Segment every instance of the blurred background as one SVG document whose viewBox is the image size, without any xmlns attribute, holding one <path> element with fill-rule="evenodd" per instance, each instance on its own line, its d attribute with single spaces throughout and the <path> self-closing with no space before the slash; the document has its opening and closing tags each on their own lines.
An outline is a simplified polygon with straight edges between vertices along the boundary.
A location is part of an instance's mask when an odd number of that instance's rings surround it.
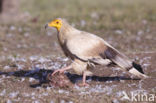
<svg viewBox="0 0 156 103">
<path fill-rule="evenodd" d="M 96 34 L 108 42 L 113 46 L 133 60 L 137 60 L 143 67 L 146 74 L 155 77 L 156 75 L 155 65 L 156 57 L 156 0 L 0 0 L 0 102 L 3 103 L 73 103 L 122 103 L 124 102 L 117 101 L 121 99 L 123 91 L 130 93 L 133 91 L 144 90 L 144 91 L 156 94 L 155 79 L 142 81 L 123 80 L 117 76 L 128 77 L 126 72 L 122 72 L 117 69 L 110 69 L 102 66 L 95 70 L 95 75 L 100 76 L 100 78 L 105 77 L 102 81 L 91 80 L 87 81 L 92 85 L 88 88 L 82 88 L 76 87 L 70 90 L 48 88 L 46 89 L 41 87 L 33 89 L 29 84 L 39 82 L 44 83 L 46 77 L 50 70 L 54 70 L 67 65 L 72 61 L 65 57 L 57 41 L 56 32 L 44 29 L 45 24 L 59 17 L 64 18 L 73 26 L 78 29 Z M 106 78 L 111 77 L 113 78 Z"/>
<path fill-rule="evenodd" d="M 7 48 L 11 50 L 10 52 L 13 53 L 13 46 L 16 53 L 17 48 L 16 48 L 18 44 L 22 46 L 21 42 L 26 39 L 26 44 L 28 48 L 32 46 L 36 48 L 36 45 L 41 45 L 41 41 L 40 37 L 46 41 L 48 40 L 51 43 L 43 42 L 42 46 L 48 49 L 54 44 L 56 38 L 50 33 L 46 33 L 44 29 L 44 25 L 48 22 L 54 19 L 59 17 L 64 18 L 73 26 L 81 30 L 87 31 L 98 35 L 102 37 L 107 41 L 117 48 L 123 51 L 127 52 L 136 51 L 134 52 L 141 51 L 151 51 L 156 50 L 156 46 L 152 44 L 154 44 L 156 40 L 155 36 L 156 30 L 155 32 L 156 26 L 156 5 L 155 7 L 156 1 L 154 0 L 124 0 L 96 0 L 98 1 L 90 0 L 28 0 L 0 0 L 0 25 L 1 39 L 4 38 L 5 40 L 10 42 L 10 47 Z M 0 45 L 1 43 L 1 50 L 8 46 L 1 40 Z M 16 40 L 8 40 L 9 38 L 5 38 L 2 36 L 7 36 L 9 35 L 14 37 L 10 38 Z M 52 36 L 51 39 L 45 37 L 48 36 Z M 27 36 L 27 40 L 25 37 L 23 36 Z M 42 48 L 41 52 L 44 49 Z M 22 39 L 17 39 L 20 38 Z"/>
</svg>

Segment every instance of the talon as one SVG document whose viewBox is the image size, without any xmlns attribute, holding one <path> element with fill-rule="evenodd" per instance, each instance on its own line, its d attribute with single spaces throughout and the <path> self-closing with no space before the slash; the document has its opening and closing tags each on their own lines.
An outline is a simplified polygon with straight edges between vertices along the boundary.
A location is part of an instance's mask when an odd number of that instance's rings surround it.
<svg viewBox="0 0 156 103">
<path fill-rule="evenodd" d="M 54 74 L 58 73 L 56 72 L 62 73 L 67 70 L 71 69 L 71 65 L 68 66 L 64 68 L 59 69 L 54 71 L 51 75 L 54 76 Z"/>
<path fill-rule="evenodd" d="M 60 71 L 57 70 L 53 72 L 52 75 L 53 77 L 54 75 L 55 74 Z"/>
<path fill-rule="evenodd" d="M 60 74 L 64 72 L 63 70 L 55 70 L 52 74 L 53 77 L 55 73 L 56 74 L 58 71 Z"/>
<path fill-rule="evenodd" d="M 62 70 L 59 71 L 60 75 L 61 74 L 65 72 Z"/>
</svg>

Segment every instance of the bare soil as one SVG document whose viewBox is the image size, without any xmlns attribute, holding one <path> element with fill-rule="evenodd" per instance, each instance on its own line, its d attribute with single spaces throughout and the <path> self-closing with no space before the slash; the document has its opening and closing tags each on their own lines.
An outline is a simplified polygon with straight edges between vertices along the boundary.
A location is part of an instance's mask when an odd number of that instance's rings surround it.
<svg viewBox="0 0 156 103">
<path fill-rule="evenodd" d="M 132 101 L 125 98 L 123 98 L 125 92 L 130 98 L 132 93 L 139 93 L 156 94 L 156 61 L 156 51 L 155 45 L 156 41 L 155 34 L 155 30 L 152 25 L 149 33 L 143 30 L 138 34 L 124 35 L 126 34 L 112 31 L 107 31 L 104 35 L 99 35 L 102 37 L 118 49 L 126 54 L 130 59 L 135 60 L 143 66 L 145 74 L 151 77 L 147 79 L 139 79 L 126 72 L 121 71 L 117 68 L 110 68 L 103 66 L 96 66 L 93 70 L 95 76 L 87 77 L 87 82 L 91 85 L 88 87 L 80 87 L 76 84 L 82 81 L 82 76 L 74 74 L 73 70 L 65 73 L 74 86 L 69 87 L 65 88 L 61 88 L 54 86 L 50 86 L 47 79 L 47 75 L 51 73 L 55 70 L 67 65 L 71 63 L 71 61 L 63 55 L 63 53 L 57 43 L 57 39 L 55 34 L 51 35 L 47 35 L 45 30 L 40 30 L 41 34 L 36 34 L 32 32 L 31 28 L 27 27 L 21 27 L 13 25 L 8 25 L 6 26 L 0 26 L 0 84 L 0 102 L 3 103 L 128 103 Z M 136 28 L 130 27 L 130 31 L 135 31 Z M 105 31 L 101 31 L 101 34 Z M 156 97 L 154 102 L 152 103 L 156 102 Z M 148 102 L 144 100 L 144 103 Z M 137 27 L 139 27 L 139 23 Z"/>
</svg>

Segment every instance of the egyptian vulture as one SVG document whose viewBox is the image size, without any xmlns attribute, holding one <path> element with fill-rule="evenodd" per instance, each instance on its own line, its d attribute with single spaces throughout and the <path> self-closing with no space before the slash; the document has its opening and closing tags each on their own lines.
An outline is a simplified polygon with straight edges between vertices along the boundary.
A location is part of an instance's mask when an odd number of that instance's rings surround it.
<svg viewBox="0 0 156 103">
<path fill-rule="evenodd" d="M 106 66 L 113 63 L 114 64 L 119 67 L 123 70 L 127 71 L 141 78 L 143 77 L 145 78 L 147 77 L 144 73 L 142 69 L 141 65 L 137 64 L 131 60 L 122 53 L 117 50 L 109 44 L 106 41 L 94 34 L 93 34 L 83 31 L 77 29 L 68 24 L 64 19 L 58 18 L 45 25 L 45 28 L 49 27 L 53 27 L 57 29 L 57 35 L 59 43 L 66 56 L 72 59 L 72 64 L 64 68 L 56 70 L 51 74 L 53 75 L 58 72 L 61 73 L 62 73 L 67 70 L 72 69 L 78 74 L 81 75 L 83 75 L 83 80 L 82 85 L 84 86 L 88 85 L 86 82 L 86 76 L 90 76 L 94 74 L 90 71 L 90 66 L 93 65 L 106 65 Z"/>
</svg>

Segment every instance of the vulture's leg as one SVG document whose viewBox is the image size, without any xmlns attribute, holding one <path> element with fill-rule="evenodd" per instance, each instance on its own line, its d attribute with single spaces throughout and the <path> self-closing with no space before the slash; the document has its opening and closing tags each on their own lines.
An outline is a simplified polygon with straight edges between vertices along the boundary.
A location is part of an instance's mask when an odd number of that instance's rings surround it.
<svg viewBox="0 0 156 103">
<path fill-rule="evenodd" d="M 83 74 L 83 79 L 81 84 L 78 85 L 83 86 L 88 86 L 90 85 L 86 83 L 86 79 L 87 73 L 85 71 Z"/>
<path fill-rule="evenodd" d="M 57 73 L 57 72 L 62 73 L 67 70 L 71 69 L 72 67 L 70 64 L 69 66 L 56 70 L 52 73 L 52 76 Z"/>
</svg>

